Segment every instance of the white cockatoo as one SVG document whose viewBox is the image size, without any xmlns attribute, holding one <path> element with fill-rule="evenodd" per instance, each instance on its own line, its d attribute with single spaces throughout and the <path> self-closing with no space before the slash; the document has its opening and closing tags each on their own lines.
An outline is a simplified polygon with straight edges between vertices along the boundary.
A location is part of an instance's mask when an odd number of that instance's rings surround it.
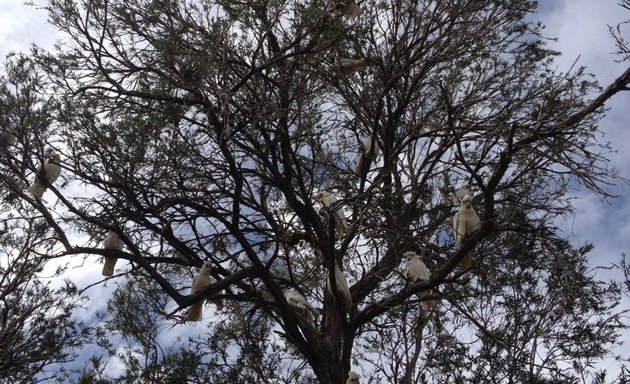
<svg viewBox="0 0 630 384">
<path fill-rule="evenodd" d="M 357 17 L 359 16 L 361 12 L 361 8 L 354 2 L 348 2 L 342 1 L 337 4 L 337 9 L 345 16 L 352 18 Z"/>
<path fill-rule="evenodd" d="M 45 182 L 51 184 L 55 182 L 60 175 L 61 171 L 60 162 L 60 158 L 59 154 L 53 154 L 45 163 L 42 169 L 38 175 L 36 175 L 35 179 L 32 185 L 27 188 L 27 191 L 32 194 L 35 198 L 40 199 L 44 196 L 43 195 L 47 188 Z"/>
<path fill-rule="evenodd" d="M 473 199 L 470 195 L 466 195 L 460 202 L 459 210 L 455 215 L 453 219 L 453 227 L 457 249 L 459 250 L 467 237 L 480 228 L 481 225 L 479 217 L 472 207 L 472 203 Z M 471 267 L 474 250 L 470 250 L 460 262 L 457 266 L 462 273 Z"/>
<path fill-rule="evenodd" d="M 191 295 L 195 295 L 202 291 L 209 286 L 217 282 L 217 280 L 209 274 L 212 272 L 213 266 L 210 261 L 205 261 L 194 279 L 192 284 Z M 188 309 L 187 316 L 187 321 L 200 321 L 202 317 L 202 311 L 204 300 L 201 300 L 191 305 Z M 223 300 L 216 298 L 206 300 L 215 304 L 218 310 L 222 310 L 223 306 Z"/>
<path fill-rule="evenodd" d="M 350 313 L 352 308 L 352 298 L 350 292 L 349 286 L 346 278 L 340 268 L 335 263 L 334 268 L 335 283 L 337 289 L 341 295 L 343 302 L 343 304 L 347 312 Z M 327 272 L 327 283 L 326 287 L 328 291 L 332 296 L 337 297 L 333 294 L 331 283 L 330 276 Z"/>
<path fill-rule="evenodd" d="M 355 372 L 351 371 L 348 374 L 348 378 L 346 382 L 346 384 L 358 384 L 360 383 L 359 378 L 360 380 L 360 376 Z"/>
<path fill-rule="evenodd" d="M 430 272 L 425 264 L 415 252 L 406 252 L 402 255 L 407 259 L 405 278 L 410 285 L 430 280 Z M 432 300 L 421 301 L 421 305 L 424 310 L 430 310 L 435 306 L 435 302 Z M 430 292 L 426 290 L 417 293 L 416 296 L 421 299 L 427 296 Z"/>
<path fill-rule="evenodd" d="M 367 67 L 368 63 L 367 59 L 364 58 L 356 59 L 343 58 L 333 64 L 333 68 L 340 72 L 341 74 L 348 75 L 352 73 L 363 69 Z"/>
<path fill-rule="evenodd" d="M 307 321 L 314 325 L 316 324 L 316 320 L 318 316 L 318 312 L 308 302 L 301 294 L 294 290 L 284 289 L 283 292 L 285 299 L 291 308 L 292 308 L 302 317 L 307 319 Z"/>
<path fill-rule="evenodd" d="M 381 150 L 376 139 L 373 134 L 363 138 L 359 146 L 359 152 L 356 169 L 356 174 L 363 178 L 369 170 L 371 162 L 381 154 Z"/>
<path fill-rule="evenodd" d="M 122 251 L 124 245 L 122 241 L 117 233 L 113 231 L 109 231 L 103 241 L 103 249 L 109 250 Z M 102 271 L 102 276 L 113 276 L 115 266 L 117 262 L 117 257 L 105 256 L 104 259 L 104 263 Z"/>
<path fill-rule="evenodd" d="M 378 141 L 374 138 L 374 134 L 364 137 L 359 145 L 359 156 L 357 160 L 357 165 L 356 174 L 362 177 L 370 170 L 370 163 L 375 159 L 381 154 L 381 147 L 378 146 Z M 374 146 L 372 146 L 372 141 L 374 141 Z"/>
<path fill-rule="evenodd" d="M 325 208 L 335 216 L 333 217 L 335 224 L 336 234 L 339 238 L 344 236 L 349 232 L 349 228 L 342 205 L 336 197 L 330 193 L 326 191 L 319 191 L 315 196 L 316 200 Z"/>
</svg>

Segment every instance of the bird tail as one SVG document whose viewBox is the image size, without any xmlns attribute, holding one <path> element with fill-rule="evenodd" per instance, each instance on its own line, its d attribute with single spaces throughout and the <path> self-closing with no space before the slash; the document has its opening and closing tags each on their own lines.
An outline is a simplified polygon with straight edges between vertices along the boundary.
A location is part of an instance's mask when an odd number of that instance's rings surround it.
<svg viewBox="0 0 630 384">
<path fill-rule="evenodd" d="M 27 192 L 29 192 L 34 197 L 38 199 L 42 199 L 43 195 L 47 188 L 37 178 L 33 183 L 32 185 L 27 188 Z"/>
<path fill-rule="evenodd" d="M 115 266 L 117 262 L 117 258 L 113 257 L 109 257 L 105 256 L 104 259 L 104 263 L 102 271 L 102 275 L 105 276 L 111 276 L 113 275 Z"/>
<path fill-rule="evenodd" d="M 460 272 L 464 272 L 470 269 L 472 265 L 473 260 L 474 250 L 469 251 L 464 257 L 458 264 L 458 268 Z"/>
<path fill-rule="evenodd" d="M 188 308 L 187 316 L 187 320 L 190 321 L 200 321 L 202 317 L 203 300 L 199 302 L 192 305 Z"/>
</svg>

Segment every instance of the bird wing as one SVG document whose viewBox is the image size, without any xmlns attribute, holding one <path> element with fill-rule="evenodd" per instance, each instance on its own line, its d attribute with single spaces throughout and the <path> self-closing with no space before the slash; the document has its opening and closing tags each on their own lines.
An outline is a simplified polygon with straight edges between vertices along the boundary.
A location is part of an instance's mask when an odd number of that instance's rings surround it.
<svg viewBox="0 0 630 384">
<path fill-rule="evenodd" d="M 472 210 L 466 215 L 465 226 L 464 224 L 465 235 L 469 235 L 480 228 L 480 220 L 478 216 L 474 210 Z"/>
<path fill-rule="evenodd" d="M 453 228 L 456 242 L 460 241 L 459 240 L 460 233 L 459 232 L 460 216 L 460 212 L 458 211 L 453 218 Z"/>
<path fill-rule="evenodd" d="M 418 260 L 419 262 L 419 276 L 420 280 L 429 280 L 430 278 L 430 272 L 425 263 L 420 260 Z"/>
<path fill-rule="evenodd" d="M 428 269 L 424 263 L 420 260 L 416 258 L 409 261 L 407 265 L 407 279 L 411 281 L 415 281 L 426 280 L 429 278 L 429 273 Z"/>
<path fill-rule="evenodd" d="M 193 295 L 198 293 L 211 284 L 211 279 L 209 275 L 200 272 L 195 278 L 193 281 L 191 293 Z"/>
<path fill-rule="evenodd" d="M 121 240 L 118 235 L 114 232 L 109 232 L 108 234 L 103 241 L 103 247 L 104 249 L 121 251 L 123 248 L 123 244 Z"/>
</svg>

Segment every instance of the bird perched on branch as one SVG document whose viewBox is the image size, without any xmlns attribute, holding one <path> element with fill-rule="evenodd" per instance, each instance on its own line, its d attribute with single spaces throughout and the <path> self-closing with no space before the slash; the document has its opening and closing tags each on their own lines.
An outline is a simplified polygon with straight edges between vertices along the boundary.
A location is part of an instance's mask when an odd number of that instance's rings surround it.
<svg viewBox="0 0 630 384">
<path fill-rule="evenodd" d="M 405 252 L 403 255 L 407 261 L 405 278 L 410 285 L 421 283 L 421 282 L 430 280 L 430 272 L 424 262 L 420 260 L 419 256 L 413 252 Z M 435 305 L 435 300 L 424 300 L 420 303 L 424 310 L 431 310 Z M 426 290 L 416 293 L 416 296 L 421 300 L 431 292 Z"/>
<path fill-rule="evenodd" d="M 335 263 L 333 267 L 334 271 L 333 272 L 335 279 L 336 289 L 340 292 L 343 303 L 346 312 L 350 313 L 352 308 L 352 299 L 348 283 L 343 273 L 339 267 Z M 335 294 L 333 292 L 329 273 L 327 273 L 327 283 L 326 287 L 328 291 L 332 296 L 336 298 Z"/>
<path fill-rule="evenodd" d="M 212 272 L 213 266 L 210 261 L 205 261 L 194 279 L 192 284 L 191 295 L 196 295 L 212 284 L 217 283 L 217 280 L 209 274 Z M 199 301 L 193 304 L 188 308 L 187 317 L 187 321 L 200 321 L 202 317 L 202 311 L 204 300 L 199 300 Z M 223 300 L 216 298 L 214 299 L 209 299 L 205 300 L 214 303 L 219 311 L 223 309 Z"/>
<path fill-rule="evenodd" d="M 361 12 L 361 8 L 355 3 L 351 1 L 347 2 L 345 1 L 341 1 L 336 4 L 336 9 L 340 12 L 345 16 L 352 18 L 357 17 L 359 16 Z"/>
<path fill-rule="evenodd" d="M 306 319 L 309 322 L 314 325 L 316 324 L 316 320 L 318 316 L 318 312 L 308 302 L 301 294 L 294 290 L 284 289 L 283 292 L 285 299 L 291 308 L 298 313 L 301 317 Z"/>
<path fill-rule="evenodd" d="M 372 134 L 368 136 L 363 138 L 359 146 L 359 153 L 357 161 L 356 172 L 363 179 L 367 174 L 370 168 L 370 163 L 380 155 L 381 151 L 375 136 L 373 132 Z"/>
<path fill-rule="evenodd" d="M 124 245 L 122 241 L 117 233 L 113 231 L 109 231 L 103 241 L 103 249 L 109 250 L 122 251 Z M 118 259 L 116 257 L 106 256 L 104 258 L 104 263 L 102 271 L 102 276 L 112 276 Z"/>
<path fill-rule="evenodd" d="M 479 217 L 472 207 L 473 198 L 469 195 L 467 195 L 461 200 L 459 210 L 455 215 L 453 219 L 453 226 L 457 248 L 458 251 L 464 242 L 471 234 L 479 229 L 481 225 Z M 474 250 L 467 253 L 457 266 L 462 273 L 471 267 Z"/>
<path fill-rule="evenodd" d="M 36 177 L 32 185 L 27 188 L 27 191 L 32 194 L 34 198 L 41 199 L 44 193 L 47 189 L 46 183 L 51 184 L 55 182 L 60 175 L 61 171 L 59 154 L 54 153 L 45 163 Z"/>
<path fill-rule="evenodd" d="M 348 75 L 352 73 L 363 69 L 367 67 L 368 63 L 367 59 L 363 58 L 359 59 L 354 59 L 344 58 L 332 64 L 334 68 L 344 75 Z"/>
<path fill-rule="evenodd" d="M 361 383 L 359 381 L 360 377 L 356 372 L 350 371 L 348 374 L 348 378 L 346 382 L 346 384 L 357 384 Z"/>
<path fill-rule="evenodd" d="M 334 215 L 333 217 L 335 225 L 336 233 L 337 237 L 342 237 L 346 235 L 349 231 L 349 227 L 345 217 L 345 215 L 342 204 L 337 198 L 330 193 L 326 191 L 319 191 L 315 196 L 316 200 L 324 207 L 328 210 L 328 212 Z"/>
</svg>

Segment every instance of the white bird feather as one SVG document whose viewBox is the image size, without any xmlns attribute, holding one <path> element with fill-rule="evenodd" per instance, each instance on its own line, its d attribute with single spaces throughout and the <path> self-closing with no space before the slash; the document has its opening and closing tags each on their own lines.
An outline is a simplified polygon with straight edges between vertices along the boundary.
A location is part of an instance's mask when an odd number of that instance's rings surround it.
<svg viewBox="0 0 630 384">
<path fill-rule="evenodd" d="M 350 313 L 352 308 L 352 298 L 350 292 L 349 286 L 346 278 L 340 268 L 335 264 L 333 268 L 334 268 L 334 272 L 335 280 L 336 287 L 340 294 L 343 301 L 343 304 L 347 312 Z M 333 292 L 331 284 L 330 276 L 327 272 L 327 284 L 326 286 L 328 291 L 332 296 L 336 297 Z"/>
<path fill-rule="evenodd" d="M 459 210 L 455 215 L 453 219 L 453 226 L 457 250 L 459 250 L 467 237 L 480 228 L 481 225 L 479 217 L 472 206 L 472 197 L 469 195 L 465 195 L 461 202 Z M 458 265 L 459 270 L 463 272 L 467 270 L 471 267 L 474 250 L 467 253 Z"/>
<path fill-rule="evenodd" d="M 345 16 L 352 18 L 358 17 L 361 13 L 361 9 L 356 3 L 352 2 L 341 2 L 338 6 L 339 11 Z"/>
<path fill-rule="evenodd" d="M 381 152 L 381 150 L 378 144 L 378 141 L 376 141 L 372 134 L 363 138 L 359 146 L 359 152 L 356 169 L 356 174 L 363 176 L 362 174 L 366 174 L 370 167 L 371 162 L 379 156 Z M 373 140 L 375 145 L 373 147 L 372 145 Z"/>
<path fill-rule="evenodd" d="M 209 286 L 217 282 L 215 278 L 210 275 L 214 265 L 209 261 L 204 262 L 197 275 L 194 279 L 192 284 L 191 295 L 195 295 L 202 291 Z M 202 317 L 202 312 L 204 301 L 203 299 L 191 305 L 188 309 L 187 316 L 187 321 L 200 321 Z M 216 305 L 219 311 L 224 307 L 221 299 L 207 299 Z"/>
<path fill-rule="evenodd" d="M 355 372 L 351 371 L 348 374 L 348 378 L 346 382 L 346 384 L 358 384 L 360 383 L 359 378 L 360 380 L 360 376 Z"/>
<path fill-rule="evenodd" d="M 405 277 L 409 284 L 416 284 L 421 282 L 430 280 L 430 271 L 422 260 L 420 260 L 419 256 L 413 252 L 405 252 L 404 255 L 407 261 Z M 431 293 L 427 290 L 416 293 L 416 295 L 421 301 L 421 305 L 424 310 L 431 310 L 436 304 L 434 300 L 421 300 Z"/>
<path fill-rule="evenodd" d="M 103 242 L 103 248 L 107 250 L 111 250 L 122 251 L 124 245 L 118 234 L 114 231 L 110 231 L 104 239 Z M 102 271 L 102 276 L 112 276 L 114 271 L 115 266 L 117 262 L 117 257 L 104 256 L 104 263 Z"/>
<path fill-rule="evenodd" d="M 335 225 L 336 233 L 338 237 L 342 237 L 348 234 L 349 228 L 342 205 L 337 198 L 330 193 L 326 191 L 321 191 L 314 196 L 322 205 L 324 207 L 330 211 L 332 211 L 334 215 L 334 221 Z"/>
<path fill-rule="evenodd" d="M 285 299 L 290 306 L 302 317 L 307 319 L 311 324 L 316 324 L 316 320 L 318 316 L 318 312 L 309 304 L 305 297 L 296 291 L 287 289 L 286 288 L 283 292 Z"/>
<path fill-rule="evenodd" d="M 53 154 L 50 159 L 45 162 L 43 168 L 38 175 L 36 175 L 32 185 L 27 188 L 27 191 L 37 199 L 41 199 L 47 188 L 43 181 L 44 180 L 50 184 L 54 183 L 60 175 L 61 171 L 60 162 L 60 158 L 59 154 Z"/>
<path fill-rule="evenodd" d="M 357 59 L 343 58 L 338 61 L 333 63 L 333 68 L 340 72 L 341 74 L 348 75 L 354 72 L 364 69 L 368 66 L 368 61 L 364 58 Z"/>
</svg>

